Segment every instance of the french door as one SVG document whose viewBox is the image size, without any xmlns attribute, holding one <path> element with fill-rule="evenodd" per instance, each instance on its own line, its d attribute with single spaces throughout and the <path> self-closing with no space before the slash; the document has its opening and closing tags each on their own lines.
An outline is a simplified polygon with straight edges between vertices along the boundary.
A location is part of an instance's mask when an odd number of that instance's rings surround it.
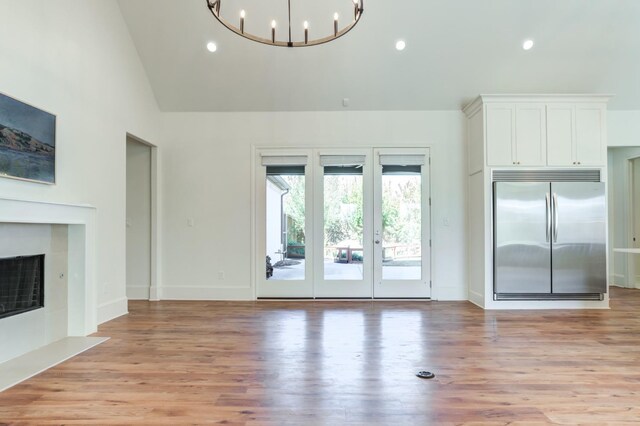
<svg viewBox="0 0 640 426">
<path fill-rule="evenodd" d="M 427 149 L 375 149 L 374 192 L 374 270 L 373 293 L 376 298 L 431 298 L 430 244 L 430 207 L 429 157 Z"/>
<path fill-rule="evenodd" d="M 256 289 L 258 298 L 427 298 L 431 297 L 430 274 L 429 149 L 390 149 L 258 150 L 256 173 Z"/>
</svg>

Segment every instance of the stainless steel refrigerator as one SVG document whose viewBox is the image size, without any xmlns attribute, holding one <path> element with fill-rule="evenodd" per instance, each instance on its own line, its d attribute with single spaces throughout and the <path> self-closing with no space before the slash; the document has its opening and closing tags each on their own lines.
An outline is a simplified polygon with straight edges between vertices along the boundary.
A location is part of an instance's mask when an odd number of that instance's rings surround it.
<svg viewBox="0 0 640 426">
<path fill-rule="evenodd" d="M 606 257 L 605 192 L 604 183 L 598 182 L 494 182 L 494 292 L 496 300 L 589 299 L 601 299 L 606 290 Z"/>
</svg>

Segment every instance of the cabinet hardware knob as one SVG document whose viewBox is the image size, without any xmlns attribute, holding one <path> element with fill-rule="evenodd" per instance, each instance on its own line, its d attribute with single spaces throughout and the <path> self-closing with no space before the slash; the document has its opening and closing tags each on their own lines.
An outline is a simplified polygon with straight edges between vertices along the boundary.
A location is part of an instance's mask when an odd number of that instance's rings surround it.
<svg viewBox="0 0 640 426">
<path fill-rule="evenodd" d="M 578 162 L 579 166 L 581 163 L 582 162 Z"/>
</svg>

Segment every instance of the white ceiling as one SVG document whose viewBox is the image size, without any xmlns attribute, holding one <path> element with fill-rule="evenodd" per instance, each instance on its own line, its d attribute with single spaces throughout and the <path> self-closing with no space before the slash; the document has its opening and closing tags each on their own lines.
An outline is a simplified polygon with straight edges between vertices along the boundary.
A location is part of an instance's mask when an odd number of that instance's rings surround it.
<svg viewBox="0 0 640 426">
<path fill-rule="evenodd" d="M 616 95 L 609 105 L 613 109 L 640 109 L 640 0 L 366 0 L 363 18 L 351 33 L 336 41 L 320 46 L 304 48 L 280 48 L 258 44 L 237 36 L 219 24 L 208 11 L 205 0 L 119 0 L 120 6 L 150 80 L 161 109 L 165 111 L 289 111 L 344 110 L 342 99 L 349 98 L 349 110 L 456 110 L 480 93 L 608 93 Z M 267 29 L 272 16 L 259 17 L 251 3 L 279 5 L 287 0 L 222 0 L 228 10 L 247 8 L 247 22 L 265 21 Z M 521 46 L 525 38 L 532 38 L 537 42 L 531 51 L 525 52 Z M 407 40 L 407 48 L 402 52 L 395 51 L 394 44 L 400 38 Z M 215 41 L 219 51 L 210 54 L 205 47 L 208 41 Z M 314 30 L 320 25 L 318 16 L 309 19 Z M 349 0 L 315 0 L 337 4 Z M 298 1 L 309 2 L 313 0 L 291 0 L 294 8 Z"/>
</svg>

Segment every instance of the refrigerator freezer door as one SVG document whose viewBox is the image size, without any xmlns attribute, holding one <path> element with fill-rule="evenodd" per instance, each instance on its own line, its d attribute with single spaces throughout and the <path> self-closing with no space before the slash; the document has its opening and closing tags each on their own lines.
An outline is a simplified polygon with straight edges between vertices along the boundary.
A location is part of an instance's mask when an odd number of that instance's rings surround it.
<svg viewBox="0 0 640 426">
<path fill-rule="evenodd" d="M 606 238 L 605 215 L 605 188 L 604 183 L 573 182 L 552 183 L 554 215 L 552 253 L 552 261 L 553 277 L 552 290 L 554 294 L 606 293 Z"/>
<path fill-rule="evenodd" d="M 494 226 L 495 238 L 494 267 L 494 292 L 500 294 L 549 294 L 551 290 L 551 267 L 550 222 L 551 218 L 549 202 L 550 183 L 521 183 L 495 182 L 494 187 Z"/>
</svg>

